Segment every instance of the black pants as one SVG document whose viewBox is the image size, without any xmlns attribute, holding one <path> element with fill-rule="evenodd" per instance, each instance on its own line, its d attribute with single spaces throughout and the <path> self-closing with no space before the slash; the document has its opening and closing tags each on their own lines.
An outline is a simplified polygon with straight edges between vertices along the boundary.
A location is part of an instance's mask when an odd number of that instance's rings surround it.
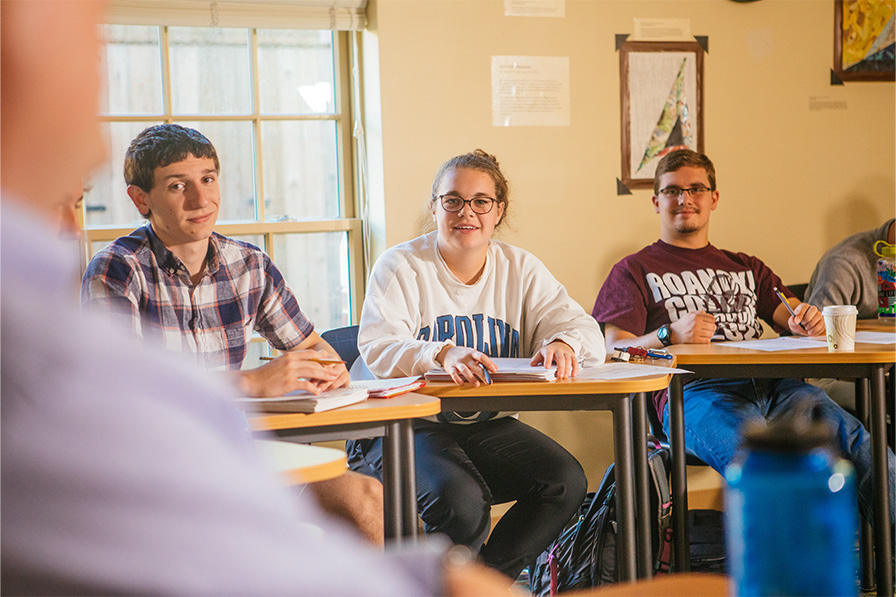
<svg viewBox="0 0 896 597">
<path fill-rule="evenodd" d="M 576 459 L 552 439 L 514 418 L 507 417 L 473 424 L 434 423 L 422 421 L 415 422 L 415 438 L 418 508 L 426 533 L 443 533 L 453 541 L 480 551 L 482 562 L 515 579 L 559 534 L 583 501 L 588 486 L 584 471 Z M 352 470 L 382 479 L 382 439 L 349 440 L 346 447 Z M 489 533 L 491 505 L 516 500 L 516 504 L 502 517 L 484 546 Z"/>
</svg>

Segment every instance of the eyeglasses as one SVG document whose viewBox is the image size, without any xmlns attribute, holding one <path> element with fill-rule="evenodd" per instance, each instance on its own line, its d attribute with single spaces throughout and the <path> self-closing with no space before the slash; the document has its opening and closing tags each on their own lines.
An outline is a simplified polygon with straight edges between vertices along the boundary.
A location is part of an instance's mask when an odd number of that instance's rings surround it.
<svg viewBox="0 0 896 597">
<path fill-rule="evenodd" d="M 448 194 L 437 197 L 442 207 L 446 212 L 453 213 L 460 212 L 468 203 L 474 213 L 482 215 L 489 213 L 492 209 L 496 199 L 488 197 L 475 197 L 471 199 L 464 199 L 457 195 L 451 194 Z"/>
<path fill-rule="evenodd" d="M 689 188 L 681 188 L 673 186 L 669 186 L 660 190 L 659 194 L 668 199 L 675 199 L 681 196 L 682 192 L 688 195 L 693 199 L 700 199 L 705 196 L 706 193 L 711 191 L 712 189 L 702 186 L 697 186 Z"/>
</svg>

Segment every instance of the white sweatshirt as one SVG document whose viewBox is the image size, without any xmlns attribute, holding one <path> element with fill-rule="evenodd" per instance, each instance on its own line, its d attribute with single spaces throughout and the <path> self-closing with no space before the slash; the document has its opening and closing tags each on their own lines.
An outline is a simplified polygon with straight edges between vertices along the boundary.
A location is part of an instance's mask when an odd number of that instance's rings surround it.
<svg viewBox="0 0 896 597">
<path fill-rule="evenodd" d="M 475 284 L 467 285 L 458 280 L 448 268 L 437 249 L 437 231 L 388 249 L 376 263 L 372 271 L 362 312 L 358 341 L 360 352 L 371 371 L 379 378 L 419 375 L 441 366 L 433 360 L 446 343 L 475 348 L 492 357 L 532 357 L 542 346 L 559 339 L 570 345 L 586 365 L 603 363 L 605 354 L 605 345 L 599 326 L 567 293 L 539 259 L 526 251 L 497 240 L 490 241 L 484 273 Z"/>
</svg>

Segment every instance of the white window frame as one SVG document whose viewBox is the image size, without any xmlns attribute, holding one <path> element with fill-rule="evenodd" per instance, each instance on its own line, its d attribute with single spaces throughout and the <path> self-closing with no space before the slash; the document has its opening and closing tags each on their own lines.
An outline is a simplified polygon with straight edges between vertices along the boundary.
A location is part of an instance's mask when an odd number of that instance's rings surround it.
<svg viewBox="0 0 896 597">
<path fill-rule="evenodd" d="M 259 112 L 258 79 L 253 75 L 253 107 L 251 113 L 236 115 L 172 115 L 171 89 L 168 56 L 168 26 L 208 26 L 212 24 L 249 29 L 253 73 L 257 73 L 257 29 L 272 28 L 307 29 L 358 29 L 366 25 L 365 0 L 300 0 L 288 5 L 272 0 L 255 3 L 193 0 L 113 0 L 106 24 L 152 25 L 160 27 L 163 74 L 163 113 L 118 116 L 100 115 L 101 122 L 128 122 L 152 120 L 168 123 L 186 120 L 197 122 L 220 121 L 251 122 L 253 128 L 256 181 L 256 198 L 265 197 L 262 165 L 261 126 L 264 121 L 332 121 L 336 124 L 340 210 L 342 218 L 278 222 L 265 222 L 264 202 L 256 199 L 258 221 L 246 223 L 218 224 L 214 230 L 226 236 L 263 235 L 266 249 L 276 264 L 273 239 L 275 235 L 326 232 L 343 232 L 347 234 L 350 300 L 350 323 L 358 323 L 366 282 L 365 258 L 368 233 L 361 217 L 363 192 L 356 144 L 352 134 L 361 105 L 360 86 L 351 75 L 357 74 L 358 54 L 357 34 L 344 30 L 333 30 L 334 50 L 335 112 L 328 114 L 287 115 L 264 115 Z M 94 243 L 106 243 L 131 233 L 133 227 L 96 226 L 83 229 L 85 259 L 89 261 Z M 84 207 L 82 205 L 81 222 L 86 222 Z M 123 156 L 109 156 L 113 160 L 123 160 Z"/>
</svg>

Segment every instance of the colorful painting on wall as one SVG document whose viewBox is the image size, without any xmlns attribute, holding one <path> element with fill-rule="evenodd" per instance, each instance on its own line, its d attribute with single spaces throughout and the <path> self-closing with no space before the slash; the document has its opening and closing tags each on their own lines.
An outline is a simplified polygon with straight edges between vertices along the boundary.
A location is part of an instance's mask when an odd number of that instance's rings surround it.
<svg viewBox="0 0 896 597">
<path fill-rule="evenodd" d="M 896 18 L 896 0 L 835 0 L 835 36 L 834 71 L 842 81 L 896 81 L 896 28 L 893 23 Z"/>
</svg>

